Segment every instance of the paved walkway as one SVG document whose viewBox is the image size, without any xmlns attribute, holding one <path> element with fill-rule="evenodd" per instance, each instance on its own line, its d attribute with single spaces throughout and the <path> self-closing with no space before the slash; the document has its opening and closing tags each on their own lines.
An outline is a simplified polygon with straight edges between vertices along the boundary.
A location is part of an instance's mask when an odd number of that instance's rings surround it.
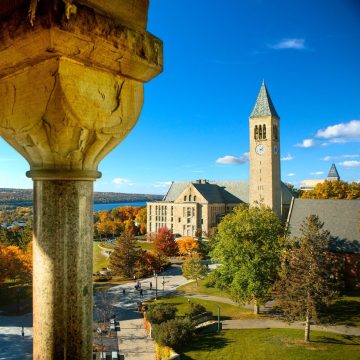
<svg viewBox="0 0 360 360">
<path fill-rule="evenodd" d="M 32 314 L 26 314 L 22 316 L 0 316 L 0 360 L 21 359 L 32 359 Z M 21 332 L 22 325 L 24 328 L 24 337 L 22 337 Z"/>
<path fill-rule="evenodd" d="M 174 265 L 158 276 L 157 281 L 155 277 L 140 280 L 142 292 L 142 297 L 140 291 L 135 289 L 136 282 L 134 281 L 113 287 L 106 292 L 112 305 L 112 312 L 116 315 L 116 319 L 120 321 L 120 331 L 118 332 L 119 346 L 119 351 L 125 360 L 151 360 L 155 359 L 155 343 L 146 333 L 142 314 L 137 311 L 137 304 L 139 301 L 144 302 L 155 298 L 156 294 L 156 282 L 157 282 L 157 293 L 158 297 L 175 292 L 177 287 L 190 282 L 181 275 L 181 265 Z M 101 298 L 95 296 L 95 304 L 101 302 Z"/>
<path fill-rule="evenodd" d="M 299 329 L 303 330 L 305 325 L 303 322 L 288 323 L 284 321 L 263 318 L 261 319 L 232 320 L 226 320 L 222 321 L 223 328 L 224 330 L 235 329 L 257 329 L 278 328 Z M 339 325 L 324 326 L 318 325 L 311 325 L 311 330 L 329 332 L 353 336 L 360 336 L 360 328 L 351 326 Z"/>
</svg>

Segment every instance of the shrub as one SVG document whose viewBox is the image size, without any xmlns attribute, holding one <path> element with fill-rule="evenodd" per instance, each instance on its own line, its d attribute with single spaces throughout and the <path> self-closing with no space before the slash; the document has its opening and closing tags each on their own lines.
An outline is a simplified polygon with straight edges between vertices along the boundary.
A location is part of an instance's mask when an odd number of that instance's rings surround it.
<svg viewBox="0 0 360 360">
<path fill-rule="evenodd" d="M 112 280 L 112 276 L 108 276 L 98 275 L 99 276 L 94 276 L 93 281 L 96 282 L 107 282 Z"/>
<path fill-rule="evenodd" d="M 151 305 L 147 311 L 146 315 L 148 320 L 151 324 L 160 324 L 168 320 L 174 319 L 176 314 L 177 310 L 175 306 L 171 304 L 167 304 L 159 303 L 160 304 Z"/>
<path fill-rule="evenodd" d="M 207 311 L 205 307 L 203 305 L 196 303 L 190 303 L 190 310 L 189 315 L 190 317 L 194 317 L 195 316 L 203 313 Z"/>
<path fill-rule="evenodd" d="M 177 351 L 183 346 L 191 341 L 194 331 L 194 325 L 190 320 L 185 318 L 186 319 L 175 319 L 169 320 L 158 325 L 153 326 L 153 330 L 152 333 L 156 342 L 162 345 L 170 347 Z"/>
</svg>

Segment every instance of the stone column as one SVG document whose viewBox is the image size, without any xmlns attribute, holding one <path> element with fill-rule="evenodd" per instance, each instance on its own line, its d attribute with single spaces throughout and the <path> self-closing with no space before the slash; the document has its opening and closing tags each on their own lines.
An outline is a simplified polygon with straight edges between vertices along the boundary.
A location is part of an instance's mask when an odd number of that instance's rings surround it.
<svg viewBox="0 0 360 360">
<path fill-rule="evenodd" d="M 90 359 L 92 351 L 92 286 L 93 182 L 102 175 L 97 171 L 100 160 L 123 140 L 136 123 L 143 103 L 143 84 L 162 70 L 162 42 L 145 31 L 148 0 L 78 0 L 15 0 L 0 2 L 0 135 L 29 161 L 30 171 L 26 174 L 34 180 L 34 235 L 33 239 L 34 267 L 33 283 L 34 297 L 34 359 Z"/>
</svg>

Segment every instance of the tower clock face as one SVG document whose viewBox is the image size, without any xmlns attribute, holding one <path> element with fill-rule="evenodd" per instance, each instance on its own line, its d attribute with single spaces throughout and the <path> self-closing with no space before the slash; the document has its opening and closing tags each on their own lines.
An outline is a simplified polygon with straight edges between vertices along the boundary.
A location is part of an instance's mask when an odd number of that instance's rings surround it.
<svg viewBox="0 0 360 360">
<path fill-rule="evenodd" d="M 255 150 L 258 155 L 263 155 L 265 152 L 265 146 L 262 144 L 260 144 L 256 146 Z"/>
</svg>

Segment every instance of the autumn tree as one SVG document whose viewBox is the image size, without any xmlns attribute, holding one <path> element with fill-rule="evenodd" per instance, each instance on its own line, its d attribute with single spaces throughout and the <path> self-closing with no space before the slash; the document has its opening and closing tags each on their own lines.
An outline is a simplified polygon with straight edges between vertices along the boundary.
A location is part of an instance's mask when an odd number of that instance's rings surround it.
<svg viewBox="0 0 360 360">
<path fill-rule="evenodd" d="M 254 312 L 258 314 L 258 305 L 268 299 L 271 288 L 277 277 L 279 267 L 283 232 L 283 225 L 274 212 L 269 208 L 263 206 L 250 208 L 246 205 L 241 205 L 232 212 L 224 217 L 218 227 L 218 234 L 212 239 L 213 245 L 212 258 L 221 263 L 215 274 L 216 285 L 223 289 L 229 289 L 230 293 L 235 300 L 241 303 L 254 302 Z"/>
<path fill-rule="evenodd" d="M 289 320 L 305 320 L 305 342 L 310 341 L 310 321 L 317 318 L 318 312 L 324 305 L 329 304 L 336 294 L 337 276 L 337 264 L 328 252 L 330 236 L 328 231 L 323 230 L 323 224 L 316 215 L 311 215 L 303 221 L 301 228 L 301 234 L 300 238 L 294 240 L 292 247 L 287 251 L 284 254 L 280 277 L 275 286 L 275 292 L 277 305 L 282 309 Z"/>
<path fill-rule="evenodd" d="M 208 272 L 207 267 L 206 265 L 202 264 L 201 258 L 198 254 L 194 254 L 190 256 L 184 261 L 184 262 L 182 266 L 182 271 L 183 275 L 185 278 L 195 280 L 198 287 L 198 281 L 206 276 L 207 272 Z"/>
<path fill-rule="evenodd" d="M 135 222 L 137 223 L 140 230 L 140 234 L 142 235 L 146 234 L 147 213 L 146 207 L 140 209 L 135 218 Z"/>
<path fill-rule="evenodd" d="M 136 246 L 136 242 L 134 238 L 127 233 L 125 232 L 116 240 L 114 250 L 110 256 L 110 267 L 113 273 L 116 275 L 132 278 L 134 274 L 136 269 L 136 265 L 139 259 L 140 249 Z"/>
<path fill-rule="evenodd" d="M 308 199 L 346 199 L 351 200 L 356 199 L 360 199 L 360 183 L 352 182 L 354 183 L 349 183 L 342 181 L 328 181 L 326 179 L 323 183 L 319 183 L 315 186 L 314 190 L 306 191 L 302 193 L 301 198 Z"/>
<path fill-rule="evenodd" d="M 168 229 L 164 227 L 159 229 L 154 240 L 154 248 L 155 252 L 171 257 L 172 256 L 176 256 L 178 253 L 178 247 L 176 241 L 175 242 L 172 232 Z"/>
<path fill-rule="evenodd" d="M 199 246 L 198 241 L 191 237 L 185 237 L 177 241 L 178 248 L 181 255 L 186 256 L 190 255 L 198 251 Z"/>
</svg>

